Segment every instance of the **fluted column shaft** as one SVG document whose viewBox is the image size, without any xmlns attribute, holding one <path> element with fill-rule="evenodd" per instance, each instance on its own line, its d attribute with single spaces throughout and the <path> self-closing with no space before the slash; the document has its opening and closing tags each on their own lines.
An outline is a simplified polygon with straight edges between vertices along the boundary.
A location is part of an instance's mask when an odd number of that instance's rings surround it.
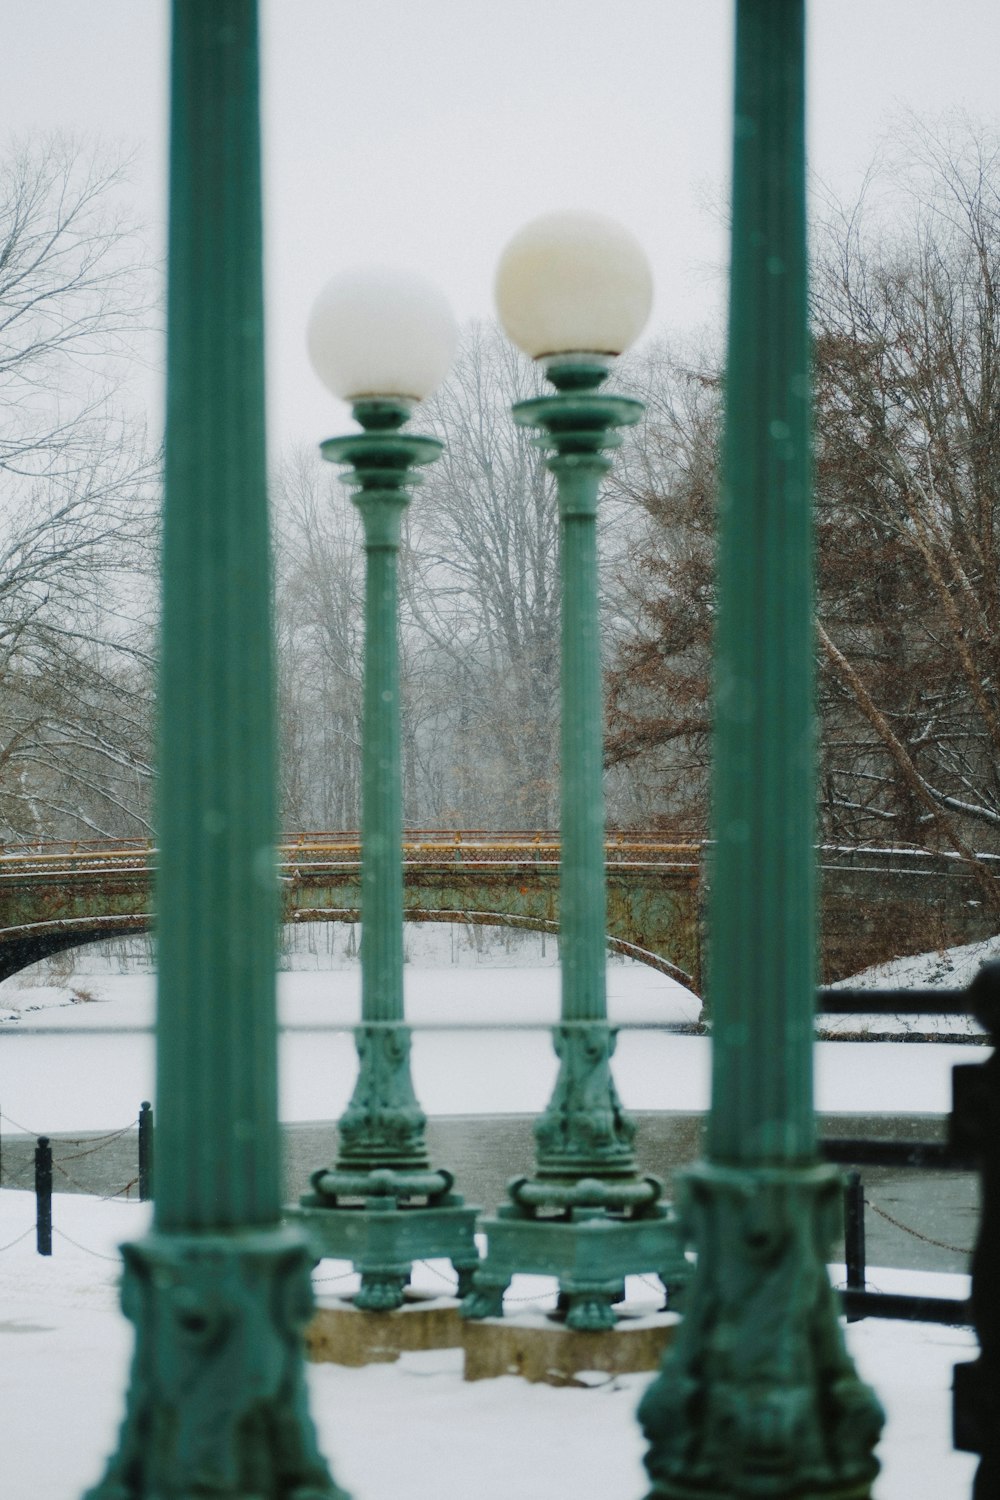
<svg viewBox="0 0 1000 1500">
<path fill-rule="evenodd" d="M 806 290 L 803 7 L 797 0 L 739 4 L 734 143 L 732 254 L 724 473 L 719 534 L 714 811 L 715 847 L 709 913 L 710 949 L 709 989 L 713 1016 L 713 1104 L 707 1145 L 712 1159 L 735 1163 L 804 1161 L 814 1154 L 812 1075 L 815 941 L 813 823 L 814 798 L 812 525 L 810 483 L 810 393 Z"/>
<path fill-rule="evenodd" d="M 404 1017 L 403 990 L 403 929 L 402 814 L 398 633 L 398 557 L 400 518 L 407 498 L 357 499 L 365 529 L 366 563 L 362 802 L 362 1021 L 402 1021 Z"/>
<path fill-rule="evenodd" d="M 274 971 L 276 918 L 273 688 L 265 457 L 256 10 L 252 0 L 175 0 L 173 33 L 162 660 L 160 684 L 157 1103 L 156 1225 L 162 1229 L 203 1229 L 277 1222 L 280 1210 Z"/>
<path fill-rule="evenodd" d="M 606 1020 L 606 888 L 604 866 L 603 720 L 596 528 L 599 482 L 611 466 L 607 458 L 595 456 L 549 459 L 549 466 L 558 477 L 561 524 L 561 788 L 560 951 L 563 1021 Z"/>
</svg>

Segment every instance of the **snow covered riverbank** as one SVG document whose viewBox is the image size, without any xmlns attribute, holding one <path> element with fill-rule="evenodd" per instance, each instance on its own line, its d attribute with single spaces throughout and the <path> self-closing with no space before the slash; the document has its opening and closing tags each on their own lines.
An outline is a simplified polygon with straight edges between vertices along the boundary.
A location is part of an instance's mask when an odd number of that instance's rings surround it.
<svg viewBox="0 0 1000 1500">
<path fill-rule="evenodd" d="M 353 1369 L 317 1365 L 308 1370 L 312 1411 L 335 1475 L 360 1500 L 399 1500 L 403 1474 L 406 1500 L 506 1500 L 638 1500 L 647 1488 L 635 1409 L 649 1376 L 602 1379 L 587 1389 L 555 1390 L 510 1377 L 466 1385 L 462 1380 L 459 1350 L 406 1355 L 396 1364 Z M 140 1235 L 149 1219 L 145 1205 L 101 1202 L 69 1194 L 56 1198 L 54 1255 L 44 1260 L 35 1254 L 31 1194 L 0 1192 L 0 1434 L 3 1450 L 3 1493 L 11 1500 L 71 1500 L 95 1479 L 115 1443 L 133 1337 L 117 1303 L 118 1241 Z M 875 1386 L 889 1413 L 876 1500 L 958 1500 L 969 1493 L 975 1460 L 949 1448 L 951 1365 L 974 1354 L 972 1335 L 962 1330 L 868 1321 L 848 1327 L 848 1340 L 864 1376 Z M 964 1278 L 872 1271 L 886 1290 L 903 1278 L 910 1289 L 961 1296 Z M 440 1286 L 432 1267 L 422 1271 L 425 1286 Z M 320 1278 L 338 1269 L 326 1262 L 316 1272 Z M 530 1295 L 537 1287 L 527 1283 L 511 1292 Z"/>
<path fill-rule="evenodd" d="M 115 1129 L 134 1119 L 141 1099 L 154 1099 L 153 1036 L 154 981 L 148 974 L 91 974 L 61 984 L 18 989 L 13 979 L 0 987 L 8 1019 L 0 1025 L 0 1109 L 4 1132 L 23 1128 L 31 1134 Z M 547 1029 L 558 1017 L 559 973 L 553 966 L 491 969 L 407 967 L 407 1014 L 415 1029 L 412 1069 L 423 1108 L 431 1115 L 536 1113 L 545 1106 L 554 1084 L 556 1064 Z M 630 1110 L 704 1110 L 709 1103 L 710 1039 L 639 1029 L 694 1018 L 698 1002 L 666 977 L 637 964 L 609 967 L 609 1014 L 622 1028 L 614 1064 L 619 1093 Z M 356 969 L 331 972 L 284 972 L 279 977 L 280 1017 L 285 1028 L 280 1049 L 281 1116 L 287 1122 L 335 1119 L 346 1105 L 357 1067 L 350 1029 L 359 1017 L 359 977 Z M 950 1071 L 954 1063 L 971 1060 L 967 1045 L 897 1046 L 890 1043 L 829 1042 L 816 1044 L 816 1100 L 819 1111 L 945 1113 L 950 1107 Z"/>
<path fill-rule="evenodd" d="M 465 1385 L 458 1351 L 439 1351 L 361 1370 L 315 1367 L 309 1372 L 313 1411 L 336 1476 L 360 1500 L 395 1500 L 405 1472 L 407 1500 L 464 1500 L 472 1492 L 491 1500 L 516 1492 L 523 1500 L 624 1500 L 644 1494 L 643 1442 L 633 1413 L 648 1376 L 630 1376 L 571 1391 L 539 1388 L 512 1378 Z M 55 1252 L 49 1260 L 35 1254 L 31 1194 L 0 1191 L 0 1435 L 4 1453 L 4 1494 L 15 1500 L 68 1500 L 92 1482 L 115 1441 L 133 1336 L 117 1305 L 118 1242 L 143 1233 L 147 1208 L 63 1194 L 55 1201 Z M 0 995 L 0 1100 L 4 1131 L 110 1130 L 134 1118 L 139 1100 L 153 1095 L 153 980 L 145 974 L 94 971 L 93 965 L 52 985 L 4 983 Z M 462 1029 L 417 1031 L 413 1066 L 420 1099 L 430 1114 L 537 1112 L 545 1104 L 555 1075 L 551 1046 L 544 1029 L 558 1014 L 558 972 L 551 962 L 500 968 L 454 964 L 432 967 L 425 962 L 407 965 L 408 1012 L 415 1025 Z M 970 1491 L 975 1459 L 950 1450 L 950 1388 L 952 1364 L 975 1353 L 968 1331 L 869 1320 L 847 1328 L 851 1351 L 890 1412 L 875 1500 L 956 1500 Z M 357 969 L 340 967 L 280 975 L 282 1116 L 287 1120 L 332 1119 L 344 1107 L 356 1068 L 349 1028 L 358 1015 Z M 970 1058 L 968 1046 L 824 1043 L 817 1046 L 817 1104 L 824 1111 L 944 1113 L 948 1108 L 950 1067 Z M 705 1109 L 709 1099 L 709 1040 L 626 1028 L 619 1040 L 615 1074 L 625 1103 L 635 1109 Z M 659 974 L 630 964 L 609 967 L 610 1017 L 625 1028 L 694 1018 L 698 1002 Z M 965 1296 L 968 1279 L 870 1269 L 877 1287 Z M 441 1286 L 433 1267 L 420 1270 L 429 1288 Z M 343 1269 L 324 1262 L 317 1276 L 342 1275 Z"/>
</svg>

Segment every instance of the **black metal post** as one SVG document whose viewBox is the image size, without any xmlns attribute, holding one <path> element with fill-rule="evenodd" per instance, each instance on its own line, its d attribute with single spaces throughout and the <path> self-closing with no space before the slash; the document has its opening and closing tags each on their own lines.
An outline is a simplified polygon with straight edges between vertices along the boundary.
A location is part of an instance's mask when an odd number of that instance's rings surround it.
<svg viewBox="0 0 1000 1500">
<path fill-rule="evenodd" d="M 153 1194 L 153 1112 L 149 1101 L 142 1101 L 138 1121 L 138 1188 L 140 1201 L 151 1201 Z"/>
<path fill-rule="evenodd" d="M 846 1283 L 848 1291 L 864 1291 L 866 1282 L 866 1262 L 864 1200 L 864 1192 L 860 1171 L 852 1170 L 845 1175 L 844 1192 L 844 1218 Z M 855 1321 L 856 1317 L 849 1317 L 848 1321 Z"/>
<path fill-rule="evenodd" d="M 864 1290 L 866 1282 L 866 1263 L 864 1201 L 863 1187 L 860 1171 L 852 1170 L 846 1174 L 844 1189 L 845 1227 L 845 1255 L 847 1288 L 854 1290 Z"/>
<path fill-rule="evenodd" d="M 51 1256 L 52 1252 L 52 1151 L 49 1137 L 43 1136 L 38 1138 L 35 1153 L 36 1230 L 37 1250 L 40 1255 Z"/>
<path fill-rule="evenodd" d="M 980 1346 L 979 1358 L 954 1366 L 953 1399 L 953 1443 L 957 1449 L 978 1453 L 980 1460 L 973 1491 L 974 1500 L 991 1500 L 1000 1493 L 1000 1276 L 996 1267 L 1000 1250 L 1000 961 L 986 963 L 968 989 L 971 1012 L 989 1033 L 995 1049 L 985 1063 L 960 1065 L 953 1070 L 952 1142 L 960 1149 L 971 1149 L 978 1158 L 981 1177 L 981 1214 L 978 1238 L 972 1260 L 972 1315 Z"/>
</svg>

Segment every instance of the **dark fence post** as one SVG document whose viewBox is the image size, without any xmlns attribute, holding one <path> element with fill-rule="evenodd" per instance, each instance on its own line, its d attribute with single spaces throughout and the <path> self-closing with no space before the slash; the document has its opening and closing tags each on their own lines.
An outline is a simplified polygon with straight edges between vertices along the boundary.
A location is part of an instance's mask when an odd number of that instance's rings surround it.
<svg viewBox="0 0 1000 1500">
<path fill-rule="evenodd" d="M 140 1201 L 151 1201 L 153 1194 L 153 1113 L 151 1105 L 148 1101 L 142 1101 L 138 1121 L 138 1188 Z"/>
<path fill-rule="evenodd" d="M 977 1156 L 981 1179 L 981 1211 L 979 1233 L 972 1260 L 972 1313 L 980 1348 L 978 1359 L 954 1366 L 953 1397 L 953 1440 L 955 1448 L 981 1455 L 974 1488 L 976 1498 L 1000 1494 L 1000 1277 L 997 1266 L 1000 1249 L 1000 961 L 986 963 L 969 987 L 970 1010 L 989 1035 L 995 1049 L 984 1064 L 963 1064 L 953 1069 L 953 1109 L 951 1119 L 951 1145 Z"/>
<path fill-rule="evenodd" d="M 52 1256 L 52 1152 L 49 1137 L 38 1137 L 35 1153 L 36 1230 L 38 1254 L 45 1256 Z"/>
<path fill-rule="evenodd" d="M 859 1170 L 851 1170 L 846 1175 L 844 1189 L 845 1215 L 845 1255 L 847 1287 L 852 1290 L 864 1290 L 866 1282 L 866 1263 L 864 1204 L 863 1184 Z"/>
<path fill-rule="evenodd" d="M 866 1262 L 864 1200 L 864 1192 L 860 1172 L 856 1169 L 848 1172 L 845 1177 L 844 1190 L 845 1255 L 847 1289 L 864 1291 L 866 1283 Z"/>
</svg>

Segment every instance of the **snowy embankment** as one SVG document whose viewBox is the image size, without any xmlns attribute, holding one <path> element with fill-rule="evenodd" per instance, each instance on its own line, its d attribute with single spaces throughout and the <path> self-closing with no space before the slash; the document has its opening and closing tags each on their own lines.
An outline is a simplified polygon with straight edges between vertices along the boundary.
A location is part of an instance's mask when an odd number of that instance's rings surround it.
<svg viewBox="0 0 1000 1500">
<path fill-rule="evenodd" d="M 336 1477 L 360 1500 L 396 1500 L 404 1473 L 407 1500 L 466 1500 L 471 1493 L 493 1500 L 516 1494 L 523 1500 L 637 1500 L 648 1488 L 642 1467 L 644 1445 L 634 1413 L 649 1376 L 598 1377 L 585 1389 L 556 1390 L 510 1377 L 467 1385 L 461 1379 L 461 1352 L 446 1350 L 404 1356 L 398 1364 L 346 1370 L 328 1364 L 308 1369 L 312 1411 Z M 31 1195 L 0 1192 L 0 1391 L 5 1496 L 14 1500 L 70 1500 L 95 1479 L 115 1442 L 132 1344 L 131 1330 L 117 1309 L 118 1242 L 141 1235 L 149 1219 L 144 1205 L 104 1203 L 73 1194 L 56 1198 L 54 1255 L 44 1260 L 35 1254 Z M 969 1494 L 974 1459 L 950 1450 L 949 1390 L 952 1364 L 973 1355 L 972 1335 L 960 1330 L 867 1321 L 847 1328 L 852 1352 L 889 1412 L 876 1500 L 948 1500 Z M 961 1296 L 964 1278 L 872 1271 L 880 1285 Z M 435 1269 L 421 1269 L 425 1287 L 440 1287 Z M 534 1285 L 514 1285 L 512 1295 L 531 1296 Z M 317 1269 L 319 1279 L 337 1269 L 326 1262 Z"/>
<path fill-rule="evenodd" d="M 647 1375 L 598 1380 L 584 1389 L 556 1390 L 510 1378 L 465 1385 L 458 1351 L 452 1350 L 404 1356 L 398 1364 L 348 1370 L 326 1365 L 308 1371 L 313 1413 L 336 1476 L 360 1500 L 395 1500 L 404 1473 L 408 1500 L 465 1500 L 472 1491 L 490 1500 L 516 1492 L 523 1500 L 628 1500 L 647 1489 L 635 1409 Z M 118 1242 L 144 1232 L 146 1207 L 66 1195 L 56 1199 L 54 1255 L 44 1260 L 35 1253 L 31 1194 L 0 1191 L 0 1402 L 5 1494 L 15 1500 L 68 1500 L 95 1479 L 116 1438 L 133 1337 L 117 1305 Z M 97 971 L 92 958 L 87 968 L 46 983 L 20 977 L 0 986 L 0 1103 L 6 1132 L 17 1122 L 31 1132 L 114 1128 L 134 1119 L 140 1098 L 153 1098 L 153 980 L 145 974 Z M 537 1112 L 546 1102 L 555 1075 L 547 1032 L 509 1029 L 552 1024 L 558 1011 L 558 977 L 550 945 L 529 967 L 491 967 L 425 950 L 406 968 L 409 1017 L 417 1027 L 463 1027 L 417 1031 L 413 1066 L 420 1099 L 430 1113 Z M 968 1331 L 870 1320 L 847 1328 L 851 1350 L 890 1413 L 875 1500 L 935 1500 L 969 1493 L 975 1460 L 950 1448 L 951 1365 L 974 1353 Z M 334 1118 L 344 1106 L 356 1066 L 349 1028 L 359 1016 L 357 966 L 280 975 L 282 1115 L 289 1120 Z M 969 1059 L 968 1046 L 827 1043 L 817 1046 L 817 1098 L 821 1110 L 945 1112 L 951 1065 Z M 703 1109 L 708 1103 L 709 1044 L 706 1038 L 624 1029 L 614 1065 L 621 1095 L 632 1109 Z M 695 1018 L 698 1002 L 661 975 L 626 963 L 609 965 L 610 1017 L 627 1028 Z M 965 1296 L 967 1279 L 869 1269 L 877 1287 Z M 317 1270 L 317 1291 L 350 1288 L 342 1267 L 325 1262 Z M 440 1289 L 442 1266 L 418 1270 L 426 1287 Z M 514 1285 L 511 1295 L 534 1299 L 538 1284 Z M 941 983 L 965 983 L 954 968 Z M 916 968 L 911 983 L 929 982 Z"/>
<path fill-rule="evenodd" d="M 135 1119 L 141 1099 L 154 1099 L 153 980 L 148 975 L 87 975 L 88 1001 L 74 1001 L 67 985 L 11 992 L 0 986 L 0 1000 L 17 1001 L 20 1019 L 0 1024 L 0 1105 L 4 1132 L 21 1128 L 32 1134 L 114 1129 Z M 556 1064 L 548 1032 L 558 1013 L 558 972 L 554 969 L 408 969 L 407 1014 L 414 1027 L 413 1072 L 423 1109 L 434 1115 L 536 1113 L 544 1107 L 554 1085 Z M 611 1019 L 622 1026 L 613 1067 L 623 1103 L 632 1110 L 704 1110 L 709 1103 L 710 1039 L 646 1030 L 662 1021 L 687 1019 L 696 1001 L 650 969 L 622 965 L 610 970 Z M 335 1119 L 346 1106 L 357 1066 L 351 1030 L 359 1015 L 358 975 L 340 970 L 333 973 L 283 973 L 279 979 L 281 1021 L 281 1115 L 288 1122 Z M 820 1042 L 816 1050 L 816 1100 L 820 1111 L 946 1113 L 950 1106 L 950 1068 L 970 1058 L 967 1045 L 897 1046 L 890 1043 Z"/>
</svg>

